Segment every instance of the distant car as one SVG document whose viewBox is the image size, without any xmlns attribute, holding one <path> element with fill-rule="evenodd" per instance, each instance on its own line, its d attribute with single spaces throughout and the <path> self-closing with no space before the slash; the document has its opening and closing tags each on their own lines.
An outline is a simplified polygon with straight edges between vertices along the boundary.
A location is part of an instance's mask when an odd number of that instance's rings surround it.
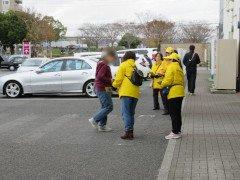
<svg viewBox="0 0 240 180">
<path fill-rule="evenodd" d="M 152 58 L 154 53 L 157 51 L 157 48 L 137 48 L 135 49 L 129 49 L 121 50 L 117 51 L 118 54 L 122 54 L 128 51 L 131 51 L 137 53 L 135 54 L 144 55 L 148 55 L 148 57 Z"/>
<path fill-rule="evenodd" d="M 121 58 L 120 57 L 115 61 L 114 62 L 114 63 L 110 65 L 111 70 L 112 74 L 113 78 L 114 77 L 119 66 L 121 62 Z M 96 62 L 96 63 L 101 59 L 101 55 L 93 55 L 95 56 L 91 56 L 85 57 L 92 60 Z"/>
<path fill-rule="evenodd" d="M 141 70 L 143 73 L 144 77 L 147 77 L 150 71 L 150 66 L 147 60 L 144 56 L 145 55 L 136 54 L 137 61 L 136 59 L 135 64 L 137 68 L 137 69 Z M 119 59 L 123 59 L 122 58 L 124 55 L 125 54 L 120 54 L 118 55 Z"/>
<path fill-rule="evenodd" d="M 14 71 L 18 69 L 21 63 L 22 64 L 27 58 L 27 57 L 23 55 L 13 55 L 11 56 L 7 59 L 1 62 L 0 67 L 1 68 L 5 69 L 9 69 L 10 71 Z"/>
<path fill-rule="evenodd" d="M 85 94 L 89 97 L 96 97 L 94 89 L 94 85 L 95 73 L 97 64 L 96 59 L 94 60 L 87 58 L 63 57 L 65 58 L 60 58 L 54 59 L 42 65 L 35 70 L 26 72 L 21 72 L 8 75 L 0 77 L 0 93 L 5 95 L 10 98 L 16 98 L 22 95 L 27 94 L 65 94 L 78 93 Z"/>
<path fill-rule="evenodd" d="M 30 59 L 26 59 L 20 66 L 17 71 L 18 72 L 22 72 L 31 71 L 35 70 L 42 65 L 50 60 L 51 59 L 45 58 L 28 58 Z"/>
<path fill-rule="evenodd" d="M 137 68 L 143 72 L 145 78 L 146 77 L 147 77 L 150 71 L 150 66 L 147 60 L 144 56 L 145 55 L 136 54 L 137 59 L 135 63 Z M 122 61 L 122 59 L 124 55 L 119 53 L 118 55 L 118 59 L 111 65 L 110 66 L 113 76 L 113 78 L 116 73 L 118 68 Z M 87 57 L 94 60 L 95 58 L 97 62 L 98 61 L 101 59 L 101 55 L 97 55 L 93 56 L 91 56 Z"/>
</svg>

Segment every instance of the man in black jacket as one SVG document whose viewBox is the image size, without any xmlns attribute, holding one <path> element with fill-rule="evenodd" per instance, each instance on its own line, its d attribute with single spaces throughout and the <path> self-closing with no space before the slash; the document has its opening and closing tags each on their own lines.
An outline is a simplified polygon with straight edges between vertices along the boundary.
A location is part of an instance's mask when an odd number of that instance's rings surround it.
<svg viewBox="0 0 240 180">
<path fill-rule="evenodd" d="M 188 92 L 191 94 L 189 95 L 193 95 L 195 91 L 195 86 L 197 74 L 197 65 L 200 64 L 200 59 L 198 54 L 196 53 L 195 52 L 195 46 L 193 45 L 189 46 L 190 52 L 185 55 L 183 61 L 183 62 L 186 67 L 187 74 L 188 86 Z"/>
</svg>

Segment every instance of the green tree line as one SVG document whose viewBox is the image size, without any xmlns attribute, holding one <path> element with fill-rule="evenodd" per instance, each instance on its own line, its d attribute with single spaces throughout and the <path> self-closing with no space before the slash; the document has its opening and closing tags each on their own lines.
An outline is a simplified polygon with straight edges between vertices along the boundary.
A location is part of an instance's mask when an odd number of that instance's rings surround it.
<svg viewBox="0 0 240 180">
<path fill-rule="evenodd" d="M 66 35 L 67 28 L 59 21 L 50 16 L 44 16 L 38 13 L 27 11 L 21 11 L 13 12 L 15 11 L 10 11 L 6 13 L 0 13 L 0 40 L 3 47 L 5 51 L 7 47 L 11 49 L 11 53 L 14 53 L 14 44 L 20 44 L 24 40 L 30 41 L 34 46 L 43 42 L 47 42 L 56 41 L 62 37 Z"/>
</svg>

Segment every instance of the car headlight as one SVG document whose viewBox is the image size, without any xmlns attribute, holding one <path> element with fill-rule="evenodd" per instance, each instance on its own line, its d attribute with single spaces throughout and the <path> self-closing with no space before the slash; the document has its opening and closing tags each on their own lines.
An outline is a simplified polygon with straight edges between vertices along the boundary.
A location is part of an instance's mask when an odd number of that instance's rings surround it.
<svg viewBox="0 0 240 180">
<path fill-rule="evenodd" d="M 3 89 L 3 81 L 1 77 L 0 78 L 0 93 L 2 93 Z"/>
</svg>

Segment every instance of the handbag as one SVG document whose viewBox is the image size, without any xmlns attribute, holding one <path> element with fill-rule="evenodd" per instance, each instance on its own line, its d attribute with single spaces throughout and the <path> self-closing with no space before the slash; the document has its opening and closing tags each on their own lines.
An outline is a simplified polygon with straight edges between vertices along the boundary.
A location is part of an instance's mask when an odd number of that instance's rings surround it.
<svg viewBox="0 0 240 180">
<path fill-rule="evenodd" d="M 132 65 L 133 69 L 133 72 L 130 78 L 129 77 L 125 75 L 125 77 L 127 77 L 133 85 L 138 86 L 142 86 L 143 82 L 144 76 L 142 71 L 137 69 L 137 67 L 133 67 Z"/>
<path fill-rule="evenodd" d="M 168 96 L 169 93 L 172 86 L 168 86 L 162 89 L 162 95 L 164 96 Z"/>
<path fill-rule="evenodd" d="M 162 95 L 164 96 L 168 96 L 169 93 L 172 87 L 177 85 L 181 85 L 182 86 L 181 84 L 177 84 L 169 86 L 168 86 L 162 89 Z"/>
</svg>

